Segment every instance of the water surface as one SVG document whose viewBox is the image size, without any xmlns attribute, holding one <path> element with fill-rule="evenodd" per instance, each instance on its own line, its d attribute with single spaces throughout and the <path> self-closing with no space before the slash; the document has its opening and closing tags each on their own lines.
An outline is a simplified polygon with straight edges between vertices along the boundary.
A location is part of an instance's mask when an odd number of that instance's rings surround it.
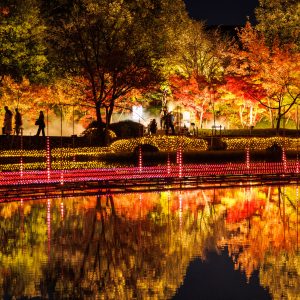
<svg viewBox="0 0 300 300">
<path fill-rule="evenodd" d="M 13 202 L 0 204 L 0 297 L 6 299 L 133 299 L 300 299 L 299 216 L 299 190 L 297 185 L 287 186 L 272 186 L 223 188 L 173 191 L 133 194 L 112 194 Z"/>
</svg>

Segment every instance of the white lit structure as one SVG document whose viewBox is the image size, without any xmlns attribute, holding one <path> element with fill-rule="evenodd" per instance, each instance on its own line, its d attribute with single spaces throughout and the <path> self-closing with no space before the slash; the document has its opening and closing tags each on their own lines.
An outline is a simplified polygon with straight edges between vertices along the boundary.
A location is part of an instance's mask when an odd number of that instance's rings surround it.
<svg viewBox="0 0 300 300">
<path fill-rule="evenodd" d="M 132 109 L 132 120 L 135 121 L 139 122 L 142 118 L 143 120 L 143 108 L 140 104 L 139 106 L 133 106 Z"/>
</svg>

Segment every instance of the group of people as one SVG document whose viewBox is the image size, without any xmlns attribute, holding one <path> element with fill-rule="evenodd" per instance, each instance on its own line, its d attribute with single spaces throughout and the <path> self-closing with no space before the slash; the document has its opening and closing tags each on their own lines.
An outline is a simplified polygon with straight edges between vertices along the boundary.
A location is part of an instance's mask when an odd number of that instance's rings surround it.
<svg viewBox="0 0 300 300">
<path fill-rule="evenodd" d="M 7 106 L 4 107 L 5 110 L 4 121 L 2 130 L 3 134 L 7 135 L 9 136 L 12 132 L 13 130 L 12 125 L 13 115 L 12 111 Z M 15 120 L 14 118 L 15 126 L 15 134 L 18 135 L 20 134 L 22 126 L 22 117 L 17 107 L 15 110 Z"/>
<path fill-rule="evenodd" d="M 167 136 L 170 132 L 171 129 L 171 135 L 175 135 L 174 116 L 172 111 L 168 112 L 167 111 L 165 108 L 164 110 L 162 110 L 160 117 L 160 125 L 161 129 L 164 129 Z M 152 119 L 149 124 L 148 127 L 149 133 L 153 135 L 154 134 L 156 134 L 157 130 L 157 123 L 155 119 Z"/>
<path fill-rule="evenodd" d="M 12 125 L 13 121 L 13 115 L 12 111 L 7 106 L 4 107 L 5 111 L 3 126 L 2 131 L 3 134 L 8 136 L 12 134 L 13 133 L 18 136 L 21 132 L 23 128 L 22 127 L 23 123 L 22 120 L 22 116 L 17 107 L 15 110 L 14 123 L 15 127 L 14 128 L 14 133 Z M 45 135 L 45 123 L 43 111 L 40 111 L 39 118 L 36 120 L 35 125 L 38 125 L 38 129 L 36 135 L 37 136 L 39 136 L 41 132 L 44 137 Z"/>
<path fill-rule="evenodd" d="M 175 133 L 174 120 L 174 115 L 172 111 L 168 112 L 167 111 L 166 109 L 163 109 L 161 113 L 160 120 L 161 129 L 162 128 L 166 129 L 165 130 L 166 135 L 168 135 L 171 128 L 171 132 L 174 136 Z"/>
</svg>

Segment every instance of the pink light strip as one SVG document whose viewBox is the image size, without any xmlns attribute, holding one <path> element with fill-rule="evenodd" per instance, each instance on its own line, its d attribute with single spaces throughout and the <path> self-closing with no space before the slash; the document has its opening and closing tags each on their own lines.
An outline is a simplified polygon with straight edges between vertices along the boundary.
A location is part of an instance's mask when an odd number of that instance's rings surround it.
<svg viewBox="0 0 300 300">
<path fill-rule="evenodd" d="M 50 183 L 55 184 L 93 181 L 142 179 L 161 178 L 195 177 L 221 175 L 257 175 L 266 174 L 270 175 L 295 174 L 299 177 L 299 163 L 295 162 L 286 162 L 271 162 L 251 163 L 247 164 L 243 163 L 215 164 L 186 164 L 184 167 L 176 165 L 167 167 L 165 166 L 143 167 L 142 170 L 138 167 L 116 168 L 91 169 L 73 170 L 64 170 L 62 178 L 62 171 L 60 170 L 23 171 L 21 179 L 20 172 L 0 172 L 0 187 L 19 185 L 23 186 L 30 185 L 38 185 Z"/>
</svg>

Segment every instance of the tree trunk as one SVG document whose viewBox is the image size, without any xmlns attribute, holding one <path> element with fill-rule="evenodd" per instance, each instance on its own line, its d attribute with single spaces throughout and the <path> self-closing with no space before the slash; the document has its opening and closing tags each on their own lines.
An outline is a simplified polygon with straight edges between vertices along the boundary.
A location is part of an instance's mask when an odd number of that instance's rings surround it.
<svg viewBox="0 0 300 300">
<path fill-rule="evenodd" d="M 274 129 L 274 119 L 273 112 L 271 108 L 267 108 L 269 109 L 269 117 L 271 125 L 271 128 Z M 268 104 L 270 107 L 270 101 L 268 98 Z"/>
<path fill-rule="evenodd" d="M 243 129 L 245 126 L 244 118 L 243 116 L 245 108 L 244 106 L 240 106 L 239 110 L 239 114 L 240 122 Z"/>
<path fill-rule="evenodd" d="M 257 117 L 258 109 L 256 106 L 254 110 L 253 120 L 253 124 L 251 125 L 255 126 L 257 122 L 256 123 Z"/>
<path fill-rule="evenodd" d="M 100 129 L 102 124 L 103 124 L 102 118 L 101 115 L 100 106 L 100 102 L 97 102 L 95 107 L 96 111 L 96 112 L 97 128 Z"/>
<path fill-rule="evenodd" d="M 115 103 L 115 102 L 116 101 L 112 100 L 111 99 L 110 104 L 108 108 L 106 120 L 106 123 L 109 125 L 110 124 L 113 111 Z"/>
<path fill-rule="evenodd" d="M 105 128 L 104 135 L 104 142 L 105 146 L 108 146 L 110 142 L 109 137 L 109 127 L 111 114 L 109 112 L 110 110 L 108 106 L 105 106 L 106 118 Z"/>
<path fill-rule="evenodd" d="M 279 113 L 277 118 L 276 129 L 276 134 L 278 135 L 279 134 L 280 126 L 281 119 L 282 115 Z"/>
<path fill-rule="evenodd" d="M 115 102 L 112 98 L 109 105 L 110 106 L 105 106 L 106 120 L 105 124 L 104 139 L 104 143 L 106 146 L 109 145 L 110 141 L 109 134 L 109 127 L 113 111 L 115 103 Z"/>
<path fill-rule="evenodd" d="M 279 105 L 278 110 L 277 116 L 276 131 L 277 136 L 279 133 L 280 127 L 280 123 L 282 118 L 285 114 L 285 110 L 283 114 L 281 113 L 281 109 L 282 109 L 281 105 Z"/>
<path fill-rule="evenodd" d="M 253 124 L 253 107 L 251 104 L 249 114 L 249 126 L 252 126 Z"/>
<path fill-rule="evenodd" d="M 199 115 L 199 125 L 201 129 L 203 125 L 203 111 L 202 109 Z"/>
</svg>

